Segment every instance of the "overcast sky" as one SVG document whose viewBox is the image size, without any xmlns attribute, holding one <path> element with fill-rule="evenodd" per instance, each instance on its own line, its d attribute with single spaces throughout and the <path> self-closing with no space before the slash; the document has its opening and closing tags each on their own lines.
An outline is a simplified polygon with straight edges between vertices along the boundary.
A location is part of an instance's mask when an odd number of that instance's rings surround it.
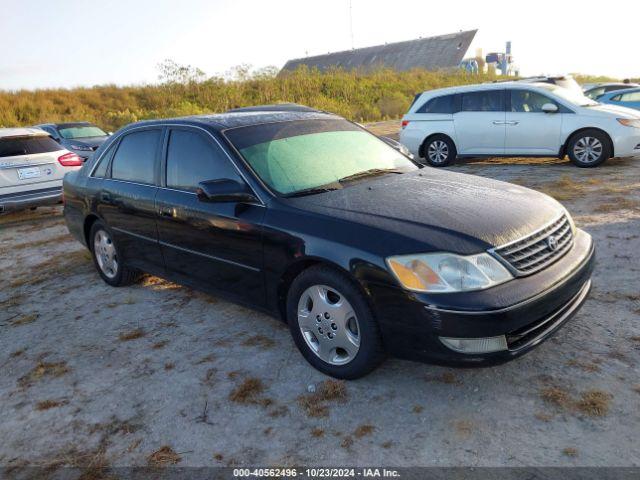
<svg viewBox="0 0 640 480">
<path fill-rule="evenodd" d="M 88 86 L 99 84 L 139 84 L 157 81 L 157 64 L 166 58 L 199 67 L 210 75 L 227 71 L 234 65 L 249 63 L 256 67 L 271 65 L 281 67 L 287 59 L 351 48 L 349 0 L 217 0 L 0 0 L 0 89 Z M 602 2 L 596 9 L 585 3 L 556 0 L 529 2 L 500 1 L 352 0 L 354 47 L 361 47 L 478 28 L 479 32 L 469 52 L 480 46 L 485 51 L 503 51 L 506 39 L 513 41 L 513 52 L 522 74 L 581 72 L 619 77 L 640 76 L 638 57 L 638 2 Z"/>
</svg>

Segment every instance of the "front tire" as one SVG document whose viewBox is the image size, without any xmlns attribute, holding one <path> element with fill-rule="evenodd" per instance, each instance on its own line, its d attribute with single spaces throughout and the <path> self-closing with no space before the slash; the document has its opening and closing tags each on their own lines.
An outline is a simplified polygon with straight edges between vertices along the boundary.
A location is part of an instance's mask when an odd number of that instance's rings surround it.
<svg viewBox="0 0 640 480">
<path fill-rule="evenodd" d="M 442 167 L 450 165 L 456 158 L 457 154 L 456 148 L 452 140 L 448 137 L 444 135 L 434 135 L 426 140 L 424 144 L 423 151 L 425 160 L 432 166 L 437 167 Z"/>
<path fill-rule="evenodd" d="M 135 282 L 140 276 L 140 272 L 126 266 L 122 261 L 122 257 L 119 253 L 117 246 L 114 242 L 112 234 L 106 225 L 100 221 L 96 221 L 92 226 L 89 237 L 90 241 L 89 244 L 95 266 L 98 272 L 104 281 L 110 285 L 116 287 L 129 285 Z"/>
<path fill-rule="evenodd" d="M 593 129 L 588 129 L 571 136 L 567 145 L 567 153 L 572 163 L 581 168 L 589 168 L 598 166 L 608 159 L 612 155 L 609 138 L 603 132 Z"/>
<path fill-rule="evenodd" d="M 336 378 L 345 379 L 354 379 L 364 376 L 379 365 L 384 356 L 378 325 L 364 295 L 346 274 L 325 266 L 316 266 L 303 271 L 293 282 L 287 294 L 287 320 L 294 342 L 306 360 L 319 371 Z"/>
</svg>

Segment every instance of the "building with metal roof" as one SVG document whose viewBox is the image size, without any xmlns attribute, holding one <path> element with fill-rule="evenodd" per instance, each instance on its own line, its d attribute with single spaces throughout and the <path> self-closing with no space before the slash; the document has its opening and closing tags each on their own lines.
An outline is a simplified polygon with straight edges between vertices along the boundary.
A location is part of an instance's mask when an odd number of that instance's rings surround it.
<svg viewBox="0 0 640 480">
<path fill-rule="evenodd" d="M 369 70 L 382 67 L 403 71 L 418 68 L 434 70 L 458 67 L 469 48 L 478 30 L 471 30 L 462 32 L 381 45 L 290 60 L 286 63 L 281 72 L 294 70 L 302 65 L 306 65 L 310 68 L 318 68 L 321 72 L 334 67 L 342 68 L 346 70 L 359 69 Z"/>
</svg>

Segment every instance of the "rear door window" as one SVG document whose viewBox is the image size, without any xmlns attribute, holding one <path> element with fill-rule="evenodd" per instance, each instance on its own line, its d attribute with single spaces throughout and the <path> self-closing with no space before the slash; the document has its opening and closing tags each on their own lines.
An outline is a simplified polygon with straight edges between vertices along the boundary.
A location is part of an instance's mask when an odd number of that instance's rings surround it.
<svg viewBox="0 0 640 480">
<path fill-rule="evenodd" d="M 54 152 L 62 150 L 62 147 L 48 136 L 30 136 L 26 137 L 22 137 L 0 138 L 0 157 L 8 157 L 35 154 Z"/>
<path fill-rule="evenodd" d="M 449 114 L 454 113 L 455 109 L 455 95 L 445 95 L 429 99 L 424 105 L 418 109 L 416 113 L 430 113 Z"/>
<path fill-rule="evenodd" d="M 224 151 L 200 133 L 189 130 L 176 129 L 171 131 L 168 146 L 167 156 L 166 179 L 167 187 L 175 189 L 194 192 L 200 182 L 209 180 L 226 179 L 240 180 L 239 175 Z"/>
<path fill-rule="evenodd" d="M 462 94 L 462 101 L 461 110 L 467 112 L 489 112 L 504 111 L 504 90 L 486 90 L 488 91 L 466 92 Z"/>
<path fill-rule="evenodd" d="M 161 134 L 161 129 L 155 129 L 151 130 L 146 130 L 130 133 L 123 137 L 114 156 L 112 163 L 112 178 L 137 183 L 147 184 L 151 185 L 155 183 L 156 160 Z"/>
</svg>

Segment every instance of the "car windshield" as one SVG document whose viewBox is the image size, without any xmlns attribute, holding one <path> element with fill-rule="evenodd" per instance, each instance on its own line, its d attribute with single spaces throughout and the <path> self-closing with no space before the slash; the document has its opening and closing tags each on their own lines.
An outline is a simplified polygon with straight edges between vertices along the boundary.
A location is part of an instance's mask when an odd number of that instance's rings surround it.
<svg viewBox="0 0 640 480">
<path fill-rule="evenodd" d="M 415 170 L 419 167 L 403 155 L 373 135 L 346 120 L 304 120 L 255 125 L 227 130 L 225 135 L 263 182 L 280 195 L 310 194 L 333 189 L 342 188 L 350 183 L 374 176 Z"/>
<path fill-rule="evenodd" d="M 66 139 L 72 139 L 93 137 L 106 136 L 107 134 L 103 130 L 96 126 L 88 125 L 81 125 L 83 126 L 78 126 L 59 128 L 59 132 L 62 137 Z"/>
<path fill-rule="evenodd" d="M 544 87 L 551 91 L 553 94 L 570 103 L 574 105 L 585 107 L 599 105 L 599 103 L 585 96 L 584 93 L 577 91 L 573 89 L 568 89 L 554 85 L 545 85 Z"/>
</svg>

